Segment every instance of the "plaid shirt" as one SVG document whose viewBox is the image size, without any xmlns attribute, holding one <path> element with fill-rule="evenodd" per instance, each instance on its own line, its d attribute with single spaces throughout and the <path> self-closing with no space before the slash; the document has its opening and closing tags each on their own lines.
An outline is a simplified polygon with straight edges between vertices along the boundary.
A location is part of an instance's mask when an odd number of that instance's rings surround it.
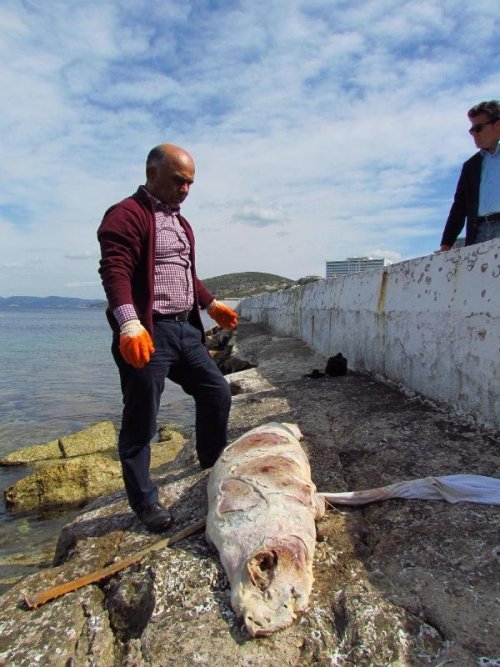
<svg viewBox="0 0 500 667">
<path fill-rule="evenodd" d="M 155 259 L 154 296 L 153 311 L 164 314 L 191 310 L 194 300 L 191 267 L 189 256 L 190 250 L 189 241 L 177 217 L 178 210 L 172 210 L 146 190 L 142 188 L 152 202 L 155 218 Z M 125 304 L 115 309 L 113 313 L 119 325 L 131 319 L 138 319 L 134 306 L 130 304 Z"/>
</svg>

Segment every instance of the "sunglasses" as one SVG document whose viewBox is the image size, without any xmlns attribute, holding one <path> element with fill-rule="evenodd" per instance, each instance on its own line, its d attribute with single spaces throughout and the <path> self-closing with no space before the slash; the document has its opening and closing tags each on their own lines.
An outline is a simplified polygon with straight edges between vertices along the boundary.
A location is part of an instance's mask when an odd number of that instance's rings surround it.
<svg viewBox="0 0 500 667">
<path fill-rule="evenodd" d="M 494 124 L 496 123 L 498 119 L 494 119 L 496 120 L 491 120 L 473 125 L 468 131 L 471 135 L 475 133 L 480 133 L 486 125 L 490 124 Z"/>
</svg>

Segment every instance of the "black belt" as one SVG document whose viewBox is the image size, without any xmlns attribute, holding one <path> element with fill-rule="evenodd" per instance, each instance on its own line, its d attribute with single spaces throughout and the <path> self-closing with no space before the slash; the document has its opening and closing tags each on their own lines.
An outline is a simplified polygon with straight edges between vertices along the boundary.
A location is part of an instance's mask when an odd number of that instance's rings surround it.
<svg viewBox="0 0 500 667">
<path fill-rule="evenodd" d="M 499 222 L 500 220 L 500 212 L 496 212 L 494 213 L 488 214 L 484 216 L 478 216 L 476 220 L 477 224 L 487 223 L 494 222 Z"/>
<path fill-rule="evenodd" d="M 179 322 L 183 322 L 188 320 L 190 315 L 192 311 L 190 310 L 188 311 L 184 311 L 176 313 L 169 313 L 165 314 L 161 313 L 153 313 L 153 320 L 173 320 Z"/>
</svg>

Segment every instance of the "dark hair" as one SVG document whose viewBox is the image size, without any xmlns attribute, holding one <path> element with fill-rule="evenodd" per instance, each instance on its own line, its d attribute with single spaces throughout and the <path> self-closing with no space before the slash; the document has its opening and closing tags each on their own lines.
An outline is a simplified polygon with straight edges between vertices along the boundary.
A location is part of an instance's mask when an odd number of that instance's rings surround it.
<svg viewBox="0 0 500 667">
<path fill-rule="evenodd" d="M 484 101 L 478 104 L 471 108 L 468 112 L 468 117 L 473 118 L 483 114 L 487 115 L 489 119 L 495 121 L 500 120 L 500 102 L 497 100 L 493 100 L 489 101 Z"/>
<path fill-rule="evenodd" d="M 156 167 L 160 164 L 165 160 L 165 153 L 160 146 L 156 146 L 156 147 L 152 149 L 149 153 L 147 157 L 146 163 L 146 167 L 152 166 Z"/>
</svg>

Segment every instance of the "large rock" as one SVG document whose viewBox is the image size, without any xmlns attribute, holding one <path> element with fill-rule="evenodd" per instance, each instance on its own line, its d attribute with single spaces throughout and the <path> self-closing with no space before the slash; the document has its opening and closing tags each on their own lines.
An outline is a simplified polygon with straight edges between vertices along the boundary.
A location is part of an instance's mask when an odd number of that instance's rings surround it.
<svg viewBox="0 0 500 667">
<path fill-rule="evenodd" d="M 186 444 L 186 439 L 184 435 L 178 432 L 172 430 L 167 427 L 163 427 L 160 431 L 159 436 L 160 440 L 151 446 L 151 469 L 154 470 L 160 469 L 167 464 L 173 461 Z"/>
<path fill-rule="evenodd" d="M 29 464 L 38 461 L 62 458 L 62 453 L 59 444 L 59 439 L 42 444 L 37 444 L 16 450 L 8 454 L 0 460 L 0 465 L 4 466 Z"/>
<path fill-rule="evenodd" d="M 98 452 L 113 450 L 116 446 L 117 438 L 115 426 L 112 421 L 102 421 L 80 431 L 64 436 L 59 439 L 59 444 L 64 458 L 69 458 L 77 456 L 86 455 Z"/>
<path fill-rule="evenodd" d="M 52 441 L 42 444 L 37 444 L 22 448 L 10 453 L 0 460 L 0 465 L 22 465 L 45 460 L 67 458 L 101 452 L 115 450 L 117 437 L 116 429 L 112 421 L 107 420 L 99 422 L 87 428 Z"/>
<path fill-rule="evenodd" d="M 256 364 L 251 362 L 247 359 L 239 357 L 236 350 L 235 340 L 230 331 L 222 329 L 218 327 L 215 327 L 206 334 L 206 344 L 209 350 L 209 353 L 223 374 L 230 374 L 255 367 Z"/>
<path fill-rule="evenodd" d="M 32 474 L 18 481 L 4 492 L 5 503 L 8 509 L 18 511 L 28 511 L 38 508 L 66 505 L 72 506 L 83 504 L 91 498 L 114 491 L 121 487 L 121 472 L 119 463 L 107 457 L 96 455 L 85 457 L 79 457 L 43 467 Z"/>
<path fill-rule="evenodd" d="M 123 484 L 120 464 L 116 459 L 109 456 L 93 454 L 93 455 L 76 457 L 55 463 L 45 464 L 32 474 L 23 478 L 5 490 L 4 495 L 7 508 L 16 511 L 27 511 L 57 506 L 80 506 L 95 498 L 123 488 Z M 169 438 L 152 445 L 151 466 L 153 470 L 161 467 L 174 459 L 185 443 L 184 435 L 168 430 L 164 437 Z"/>
</svg>

